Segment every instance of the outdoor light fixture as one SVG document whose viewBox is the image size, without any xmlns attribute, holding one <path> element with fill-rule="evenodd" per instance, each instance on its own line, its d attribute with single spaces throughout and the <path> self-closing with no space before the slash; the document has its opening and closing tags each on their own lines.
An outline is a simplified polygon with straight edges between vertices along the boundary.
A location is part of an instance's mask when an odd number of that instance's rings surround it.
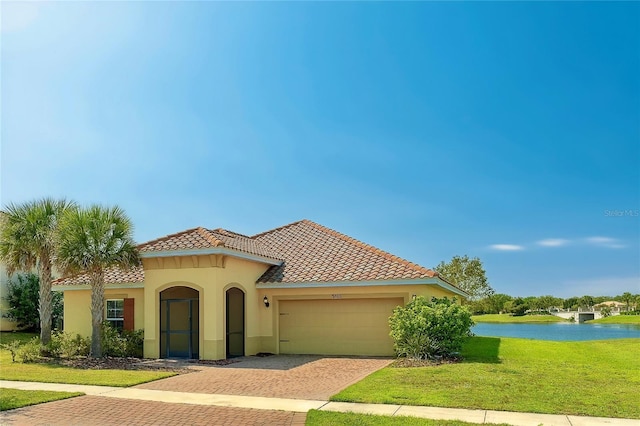
<svg viewBox="0 0 640 426">
<path fill-rule="evenodd" d="M 267 309 L 270 305 L 269 301 L 267 296 L 266 295 L 263 299 L 263 301 L 265 305 L 266 308 L 267 306 Z"/>
<path fill-rule="evenodd" d="M 412 296 L 412 300 L 415 300 L 417 296 L 418 295 L 414 294 Z"/>
</svg>

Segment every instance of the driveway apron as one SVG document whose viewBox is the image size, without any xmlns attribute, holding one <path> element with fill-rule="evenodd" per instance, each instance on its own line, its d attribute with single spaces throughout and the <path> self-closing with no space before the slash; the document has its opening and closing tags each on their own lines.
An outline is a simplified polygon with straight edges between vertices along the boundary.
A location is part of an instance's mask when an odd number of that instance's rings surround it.
<svg viewBox="0 0 640 426">
<path fill-rule="evenodd" d="M 202 393 L 319 400 L 327 400 L 333 395 L 370 374 L 388 365 L 392 361 L 387 358 L 327 357 L 304 355 L 275 355 L 266 357 L 258 357 L 254 356 L 235 359 L 236 362 L 222 366 L 193 366 L 194 372 L 136 386 L 147 389 Z"/>
</svg>

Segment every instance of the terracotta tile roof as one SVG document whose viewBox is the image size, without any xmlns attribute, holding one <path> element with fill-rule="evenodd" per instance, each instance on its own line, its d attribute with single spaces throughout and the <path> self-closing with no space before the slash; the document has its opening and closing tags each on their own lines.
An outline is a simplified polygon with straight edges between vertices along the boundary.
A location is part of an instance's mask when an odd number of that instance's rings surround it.
<svg viewBox="0 0 640 426">
<path fill-rule="evenodd" d="M 273 259 L 280 260 L 275 253 L 265 247 L 258 241 L 254 240 L 247 236 L 220 228 L 213 230 L 198 227 L 174 234 L 168 235 L 164 237 L 144 243 L 138 246 L 141 253 L 167 251 L 201 249 L 223 247 Z"/>
<path fill-rule="evenodd" d="M 222 229 L 209 230 L 201 227 L 191 229 L 144 243 L 138 246 L 141 253 L 223 247 L 277 260 L 283 260 L 281 265 L 272 266 L 258 279 L 257 283 L 297 283 L 393 280 L 430 278 L 438 276 L 436 272 L 401 258 L 328 228 L 308 220 L 302 220 L 251 237 Z M 116 268 L 109 269 L 105 277 L 106 283 L 137 283 L 144 282 L 144 270 L 140 267 L 125 272 Z M 89 280 L 85 274 L 55 280 L 54 285 L 88 284 Z"/>
<path fill-rule="evenodd" d="M 271 267 L 263 276 L 258 279 L 258 283 L 291 283 L 390 280 L 429 278 L 437 276 L 436 272 L 398 257 L 372 246 L 308 220 L 302 220 L 252 237 L 285 259 L 283 265 Z"/>
<path fill-rule="evenodd" d="M 115 267 L 107 269 L 105 272 L 105 284 L 118 284 L 139 283 L 143 283 L 145 276 L 142 266 L 136 267 L 129 270 L 124 270 Z M 89 284 L 89 276 L 86 274 L 80 274 L 73 276 L 60 278 L 53 281 L 52 285 L 76 285 Z"/>
</svg>

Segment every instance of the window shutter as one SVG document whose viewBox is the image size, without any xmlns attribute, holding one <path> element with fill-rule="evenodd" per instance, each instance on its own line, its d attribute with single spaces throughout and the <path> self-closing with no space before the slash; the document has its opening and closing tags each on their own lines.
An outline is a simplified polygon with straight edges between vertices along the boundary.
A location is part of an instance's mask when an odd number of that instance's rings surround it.
<svg viewBox="0 0 640 426">
<path fill-rule="evenodd" d="M 124 298 L 124 322 L 123 329 L 133 331 L 134 329 L 134 304 L 135 298 Z"/>
</svg>

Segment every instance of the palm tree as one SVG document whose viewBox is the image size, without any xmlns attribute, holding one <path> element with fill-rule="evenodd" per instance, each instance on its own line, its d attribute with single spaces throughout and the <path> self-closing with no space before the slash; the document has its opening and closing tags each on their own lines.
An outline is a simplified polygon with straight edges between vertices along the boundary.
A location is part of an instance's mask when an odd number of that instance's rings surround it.
<svg viewBox="0 0 640 426">
<path fill-rule="evenodd" d="M 63 272 L 70 274 L 85 273 L 89 276 L 91 288 L 91 308 L 92 322 L 91 355 L 96 358 L 102 356 L 102 346 L 101 331 L 104 315 L 104 273 L 107 268 L 116 267 L 127 269 L 140 264 L 140 258 L 132 236 L 132 223 L 123 210 L 118 207 L 105 207 L 96 205 L 86 208 L 76 208 L 64 215 L 60 222 L 58 240 L 58 252 L 57 263 Z"/>
<path fill-rule="evenodd" d="M 628 292 L 624 292 L 621 297 L 621 298 L 626 304 L 626 310 L 627 312 L 630 311 L 630 303 L 633 298 L 632 294 Z"/>
<path fill-rule="evenodd" d="M 20 204 L 9 204 L 1 216 L 0 239 L 0 259 L 6 264 L 7 270 L 10 275 L 17 271 L 30 272 L 36 267 L 40 281 L 39 295 L 40 338 L 43 345 L 48 344 L 51 338 L 52 306 L 52 269 L 55 256 L 55 235 L 60 218 L 76 204 L 63 199 L 44 198 Z"/>
</svg>

